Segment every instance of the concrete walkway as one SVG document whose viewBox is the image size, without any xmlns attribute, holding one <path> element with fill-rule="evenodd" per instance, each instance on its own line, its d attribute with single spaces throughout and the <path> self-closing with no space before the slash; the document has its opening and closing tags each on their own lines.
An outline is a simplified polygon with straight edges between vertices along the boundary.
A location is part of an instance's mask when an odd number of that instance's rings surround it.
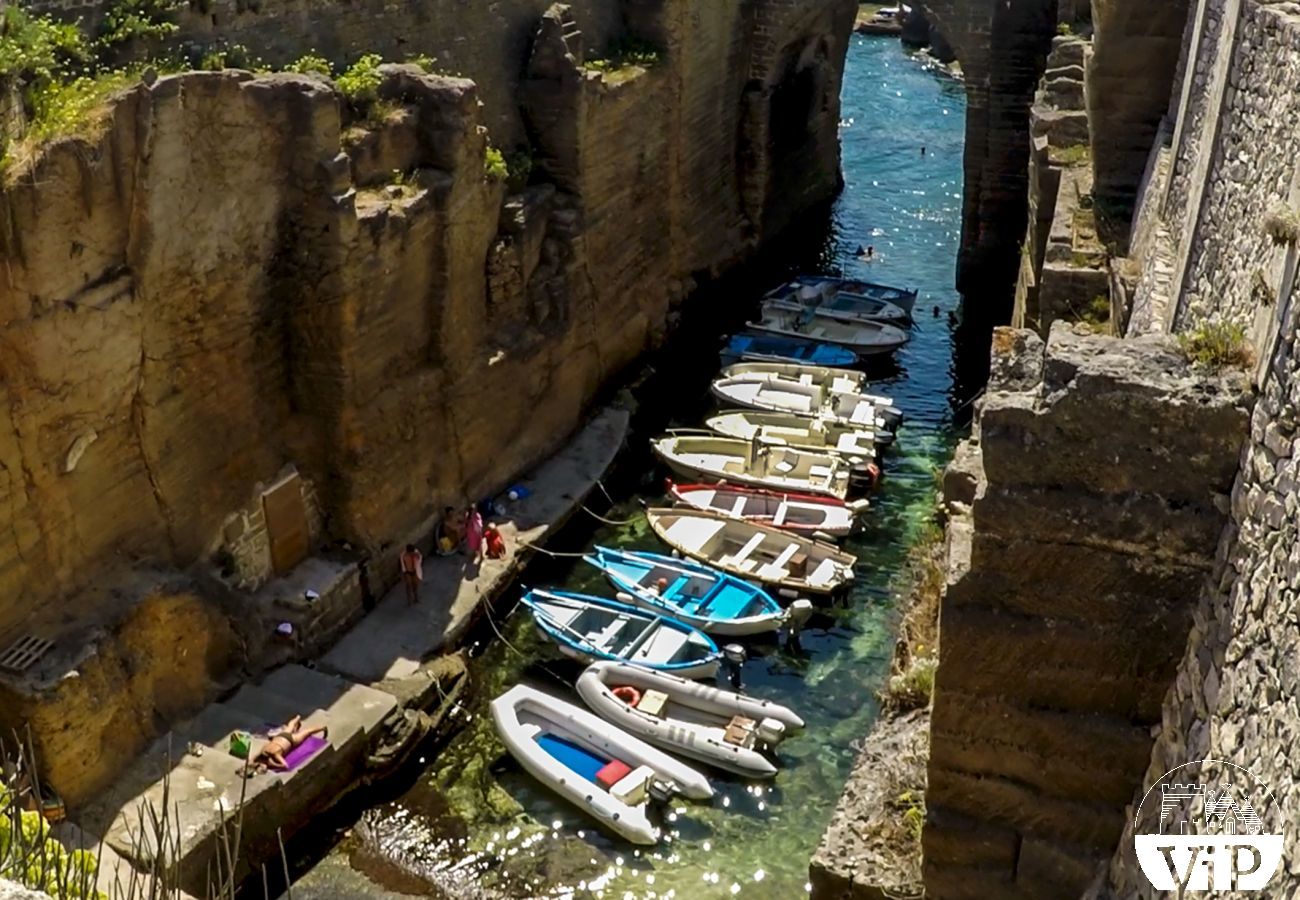
<svg viewBox="0 0 1300 900">
<path fill-rule="evenodd" d="M 111 789 L 82 811 L 79 822 L 86 832 L 102 836 L 106 846 L 139 869 L 147 869 L 158 854 L 156 828 L 151 827 L 151 817 L 166 812 L 173 822 L 168 831 L 176 845 L 163 848 L 166 856 L 180 861 L 179 875 L 182 888 L 201 897 L 207 894 L 226 840 L 234 841 L 234 813 L 242 807 L 241 855 L 244 860 L 261 859 L 276 845 L 275 830 L 305 822 L 316 811 L 329 805 L 363 770 L 372 739 L 398 704 L 394 696 L 294 664 L 272 672 L 261 685 L 243 685 L 234 696 L 209 706 L 159 739 L 125 770 Z M 240 774 L 244 761 L 229 753 L 229 737 L 233 731 L 260 731 L 300 714 L 307 725 L 328 725 L 328 745 L 291 773 L 268 772 L 246 780 Z M 202 748 L 201 756 L 189 751 L 195 744 Z M 246 863 L 237 874 L 249 874 Z"/>
<path fill-rule="evenodd" d="M 411 607 L 406 598 L 400 583 L 318 663 L 320 667 L 366 685 L 414 676 L 422 663 L 440 651 L 453 647 L 469 626 L 484 600 L 500 594 L 532 554 L 530 547 L 544 541 L 548 535 L 566 521 L 608 469 L 624 442 L 630 415 L 622 409 L 607 409 L 592 420 L 566 448 L 521 482 L 532 495 L 511 505 L 504 520 L 495 518 L 507 545 L 507 556 L 501 560 L 485 560 L 480 567 L 472 567 L 468 556 L 426 557 L 420 604 Z"/>
<path fill-rule="evenodd" d="M 508 556 L 472 568 L 466 556 L 427 559 L 421 603 L 409 606 L 399 584 L 318 663 L 318 670 L 290 664 L 273 671 L 260 685 L 244 684 L 237 692 L 178 725 L 125 767 L 116 784 L 78 815 L 79 826 L 63 826 L 65 845 L 94 850 L 103 836 L 101 887 L 129 883 L 132 872 L 150 869 L 159 849 L 150 822 L 165 809 L 170 821 L 164 856 L 175 862 L 182 889 L 205 897 L 237 827 L 240 836 L 238 878 L 251 874 L 262 862 L 279 858 L 278 828 L 285 839 L 356 784 L 386 728 L 413 696 L 403 683 L 439 652 L 452 650 L 483 603 L 505 589 L 532 553 L 531 549 L 569 518 L 608 469 L 624 443 L 630 415 L 622 409 L 607 409 L 598 415 L 563 449 L 522 483 L 532 492 L 496 520 L 507 542 Z M 239 774 L 243 761 L 229 754 L 229 737 L 234 730 L 257 732 L 295 716 L 302 715 L 306 724 L 329 725 L 329 745 L 292 773 L 266 773 L 246 780 Z"/>
</svg>

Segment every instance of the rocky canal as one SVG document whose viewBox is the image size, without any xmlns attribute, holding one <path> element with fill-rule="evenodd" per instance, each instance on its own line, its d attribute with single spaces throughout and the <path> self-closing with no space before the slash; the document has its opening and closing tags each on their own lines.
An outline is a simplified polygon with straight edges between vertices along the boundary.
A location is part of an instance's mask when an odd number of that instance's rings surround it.
<svg viewBox="0 0 1300 900">
<path fill-rule="evenodd" d="M 774 640 L 752 644 L 744 673 L 744 689 L 792 706 L 809 726 L 780 747 L 780 775 L 763 785 L 711 771 L 717 793 L 711 804 L 675 803 L 670 819 L 671 840 L 650 851 L 612 840 L 518 769 L 497 739 L 486 711 L 488 700 L 521 680 L 564 694 L 579 670 L 538 636 L 510 593 L 478 631 L 473 670 L 476 694 L 464 728 L 402 787 L 316 840 L 313 866 L 294 884 L 294 899 L 443 894 L 450 897 L 717 897 L 792 898 L 806 893 L 808 860 L 832 812 L 861 739 L 878 713 L 876 694 L 888 673 L 900 572 L 910 546 L 931 526 L 937 471 L 951 455 L 970 390 L 954 372 L 959 298 L 952 286 L 960 227 L 965 97 L 961 85 L 930 69 L 888 38 L 855 37 L 850 46 L 843 90 L 842 148 L 845 189 L 831 211 L 800 230 L 801 236 L 758 274 L 709 288 L 687 307 L 676 335 L 631 391 L 638 405 L 633 436 L 595 516 L 581 513 L 550 547 L 560 554 L 599 544 L 656 548 L 639 506 L 661 496 L 661 477 L 646 451 L 646 438 L 667 425 L 697 426 L 708 403 L 707 381 L 717 368 L 717 342 L 755 310 L 759 291 L 796 271 L 832 272 L 920 289 L 913 337 L 876 383 L 909 417 L 884 462 L 885 476 L 862 531 L 846 544 L 859 558 L 857 586 L 845 601 L 819 610 L 803 633 L 799 653 Z M 528 583 L 604 592 L 598 573 L 571 557 L 542 558 L 527 573 Z M 872 245 L 877 260 L 869 265 L 854 258 L 859 245 Z"/>
</svg>

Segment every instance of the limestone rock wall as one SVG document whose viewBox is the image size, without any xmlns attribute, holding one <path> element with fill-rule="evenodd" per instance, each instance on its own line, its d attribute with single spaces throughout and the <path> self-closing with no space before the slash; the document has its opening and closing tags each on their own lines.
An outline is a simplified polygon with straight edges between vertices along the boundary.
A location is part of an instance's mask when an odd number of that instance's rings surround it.
<svg viewBox="0 0 1300 900">
<path fill-rule="evenodd" d="M 941 611 L 941 653 L 933 704 L 924 850 L 926 894 L 941 898 L 1026 898 L 1078 896 L 1116 845 L 1134 786 L 1147 766 L 1160 707 L 1188 634 L 1198 588 L 1209 571 L 1249 414 L 1249 385 L 1242 375 L 1198 377 L 1164 339 L 1126 340 L 1074 333 L 1058 322 L 1045 345 L 1029 331 L 995 332 L 993 372 L 970 445 L 959 454 L 973 491 L 970 567 L 946 592 Z"/>
<path fill-rule="evenodd" d="M 582 68 L 584 41 L 600 44 L 603 16 L 586 36 L 581 4 L 547 13 L 556 35 L 529 4 L 499 4 L 441 18 L 439 8 L 401 7 L 444 37 L 476 35 L 477 17 L 534 10 L 517 59 L 514 25 L 494 31 L 503 76 L 476 82 L 389 66 L 380 92 L 395 108 L 379 122 L 353 121 L 330 82 L 309 75 L 194 72 L 135 86 L 113 103 L 96 134 L 51 145 L 0 192 L 0 342 L 0 636 L 24 630 L 60 638 L 94 611 L 112 619 L 140 598 L 135 572 L 207 570 L 217 548 L 241 547 L 231 523 L 250 521 L 250 496 L 292 464 L 310 488 L 311 549 L 345 541 L 358 553 L 382 556 L 424 528 L 440 510 L 497 489 L 562 443 L 607 380 L 662 337 L 667 313 L 693 282 L 741 261 L 809 205 L 829 199 L 838 184 L 838 89 L 855 4 L 842 0 L 674 1 L 625 9 L 666 50 L 659 65 L 603 75 Z M 510 118 L 535 140 L 535 182 L 515 196 L 484 174 L 489 127 Z M 133 673 L 147 686 L 171 672 L 168 652 Z M 121 691 L 129 717 L 151 706 L 144 689 Z M 89 777 L 67 783 L 72 804 L 97 786 Z M 283 8 L 266 2 L 239 21 L 251 24 Z M 144 728 L 117 749 L 125 760 L 146 736 Z M 330 17 L 292 8 L 318 28 Z M 750 143 L 780 130 L 775 149 Z M 205 689 L 197 686 L 181 706 L 201 704 Z"/>
<path fill-rule="evenodd" d="M 933 23 L 949 40 L 962 67 L 968 94 L 964 172 L 963 233 L 958 268 L 958 288 L 973 301 L 970 309 L 1001 323 L 1009 319 L 1019 262 L 1019 249 L 1027 224 L 1027 176 L 1029 157 L 1029 108 L 1057 25 L 1057 0 L 931 0 L 925 6 Z"/>
<path fill-rule="evenodd" d="M 1125 212 L 1131 210 L 1160 121 L 1168 109 L 1172 82 L 1182 46 L 1188 7 L 1188 0 L 1171 0 L 1158 4 L 1136 4 L 1115 0 L 1093 0 L 1093 27 L 1092 52 L 1087 64 L 1087 103 L 1091 132 L 1096 198 Z"/>
</svg>

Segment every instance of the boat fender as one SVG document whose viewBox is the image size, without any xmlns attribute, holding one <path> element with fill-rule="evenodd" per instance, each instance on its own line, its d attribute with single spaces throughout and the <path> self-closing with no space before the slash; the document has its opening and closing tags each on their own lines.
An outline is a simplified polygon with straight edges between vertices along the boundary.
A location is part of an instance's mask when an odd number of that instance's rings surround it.
<svg viewBox="0 0 1300 900">
<path fill-rule="evenodd" d="M 617 601 L 625 605 L 634 605 L 634 598 L 626 592 L 619 591 L 621 592 L 616 592 L 615 597 Z"/>
<path fill-rule="evenodd" d="M 834 540 L 833 536 L 821 531 L 812 532 L 812 537 L 817 540 L 827 542 L 833 542 Z"/>
<path fill-rule="evenodd" d="M 629 706 L 636 707 L 641 699 L 641 692 L 635 687 L 628 685 L 622 685 L 611 688 L 612 695 Z"/>
<path fill-rule="evenodd" d="M 758 724 L 756 730 L 756 736 L 768 746 L 774 746 L 781 742 L 785 735 L 785 725 L 777 719 L 765 717 Z"/>
<path fill-rule="evenodd" d="M 871 502 L 866 498 L 861 498 L 846 502 L 846 506 L 855 513 L 859 513 L 867 509 Z"/>
</svg>

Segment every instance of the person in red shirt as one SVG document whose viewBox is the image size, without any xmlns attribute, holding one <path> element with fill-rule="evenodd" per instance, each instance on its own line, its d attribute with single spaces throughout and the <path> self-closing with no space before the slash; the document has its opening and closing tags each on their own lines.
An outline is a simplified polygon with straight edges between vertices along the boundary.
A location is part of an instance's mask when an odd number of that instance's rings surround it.
<svg viewBox="0 0 1300 900">
<path fill-rule="evenodd" d="M 422 582 L 422 553 L 412 544 L 408 544 L 400 557 L 401 576 L 405 586 L 407 600 L 409 604 L 414 605 L 419 602 L 419 589 Z"/>
<path fill-rule="evenodd" d="M 485 557 L 492 559 L 502 559 L 506 553 L 504 538 L 495 524 L 490 523 L 485 527 L 484 538 Z"/>
</svg>

